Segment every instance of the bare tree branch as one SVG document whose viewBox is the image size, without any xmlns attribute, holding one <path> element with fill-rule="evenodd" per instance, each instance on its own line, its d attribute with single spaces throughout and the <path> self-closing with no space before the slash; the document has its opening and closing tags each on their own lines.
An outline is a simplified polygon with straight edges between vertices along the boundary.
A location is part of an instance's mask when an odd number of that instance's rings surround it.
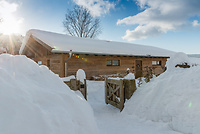
<svg viewBox="0 0 200 134">
<path fill-rule="evenodd" d="M 100 24 L 100 20 L 97 18 L 93 18 L 88 10 L 82 7 L 77 6 L 76 5 L 72 11 L 70 11 L 68 10 L 67 14 L 65 16 L 65 20 L 63 22 L 64 28 L 65 26 L 65 31 L 72 36 L 82 37 L 87 38 L 94 38 L 100 34 L 101 32 Z"/>
</svg>

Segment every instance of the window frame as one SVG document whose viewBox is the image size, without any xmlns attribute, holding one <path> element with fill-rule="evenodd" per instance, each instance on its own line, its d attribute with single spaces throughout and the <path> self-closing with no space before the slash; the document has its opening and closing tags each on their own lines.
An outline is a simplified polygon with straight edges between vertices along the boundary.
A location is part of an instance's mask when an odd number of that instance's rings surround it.
<svg viewBox="0 0 200 134">
<path fill-rule="evenodd" d="M 120 66 L 120 60 L 112 60 L 112 66 Z M 114 64 L 114 61 L 117 61 L 117 64 Z"/>
<path fill-rule="evenodd" d="M 112 60 L 107 60 L 106 65 L 108 66 L 112 66 Z M 110 64 L 107 63 L 110 62 Z"/>
<path fill-rule="evenodd" d="M 118 60 L 112 60 L 108 59 L 106 63 L 107 66 L 120 66 L 120 60 L 116 59 Z M 110 61 L 110 64 L 107 63 Z M 115 61 L 116 63 L 117 64 L 114 63 Z"/>
<path fill-rule="evenodd" d="M 153 62 L 152 60 L 152 66 L 157 66 L 161 65 L 162 61 L 158 60 L 154 60 Z M 154 62 L 155 62 L 155 63 L 154 64 Z"/>
</svg>

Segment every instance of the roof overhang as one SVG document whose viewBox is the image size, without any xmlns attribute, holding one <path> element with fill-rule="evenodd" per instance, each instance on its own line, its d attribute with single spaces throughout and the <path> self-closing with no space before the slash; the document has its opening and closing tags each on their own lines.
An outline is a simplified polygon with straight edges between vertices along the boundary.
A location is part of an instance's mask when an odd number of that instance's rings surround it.
<svg viewBox="0 0 200 134">
<path fill-rule="evenodd" d="M 97 55 L 102 55 L 121 56 L 125 56 L 144 57 L 148 58 L 150 57 L 165 58 L 169 58 L 172 53 L 174 53 L 174 52 L 167 50 L 155 47 L 142 45 L 117 42 L 112 41 L 108 42 L 103 40 L 89 39 L 85 39 L 76 37 L 72 37 L 67 35 L 60 34 L 44 31 L 38 30 L 34 30 L 34 29 L 28 31 L 25 37 L 21 48 L 20 49 L 20 54 L 24 54 L 26 50 L 26 45 L 28 45 L 29 41 L 29 40 L 33 40 L 40 44 L 52 53 L 69 53 L 71 49 L 74 54 Z"/>
<path fill-rule="evenodd" d="M 80 54 L 87 55 L 96 55 L 101 56 L 99 55 L 104 56 L 118 56 L 131 57 L 135 57 L 150 58 L 171 58 L 168 56 L 157 56 L 145 55 L 147 56 L 141 55 L 133 55 L 119 54 L 115 54 L 101 53 L 96 53 L 86 52 L 82 52 L 72 51 L 74 50 L 70 51 L 59 51 L 61 50 L 58 51 L 54 49 L 50 52 L 59 54 L 60 52 L 60 54 L 67 53 L 65 54 L 72 52 L 74 54 L 78 54 L 82 55 Z"/>
</svg>

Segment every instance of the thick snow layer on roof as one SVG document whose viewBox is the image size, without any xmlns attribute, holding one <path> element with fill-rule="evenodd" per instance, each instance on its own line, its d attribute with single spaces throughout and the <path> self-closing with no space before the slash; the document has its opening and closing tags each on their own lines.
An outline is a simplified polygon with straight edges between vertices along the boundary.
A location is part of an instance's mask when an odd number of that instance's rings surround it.
<svg viewBox="0 0 200 134">
<path fill-rule="evenodd" d="M 0 134 L 94 134 L 98 133 L 97 127 L 94 119 L 93 112 L 91 108 L 86 101 L 79 97 L 72 91 L 69 88 L 58 76 L 53 73 L 45 66 L 39 66 L 33 61 L 29 59 L 24 56 L 15 56 L 4 54 L 0 55 L 0 120 Z"/>
<path fill-rule="evenodd" d="M 200 67 L 199 65 L 189 68 L 185 69 L 183 68 L 175 67 L 175 65 L 186 61 L 189 63 L 193 63 L 194 59 L 192 62 L 186 55 L 182 53 L 177 53 L 176 55 L 172 56 L 169 60 L 167 64 L 167 68 L 171 67 L 165 72 L 148 83 L 143 85 L 137 89 L 130 100 L 126 104 L 123 113 L 125 115 L 135 116 L 136 115 L 142 118 L 156 122 L 160 122 L 162 121 L 168 123 L 170 128 L 173 130 L 187 134 L 199 134 L 200 130 L 200 96 L 199 98 L 200 92 L 200 81 L 199 83 L 200 75 Z"/>
<path fill-rule="evenodd" d="M 52 52 L 68 52 L 71 50 L 75 53 L 94 54 L 123 55 L 127 55 L 146 56 L 150 55 L 153 56 L 169 56 L 175 52 L 155 47 L 126 43 L 110 41 L 92 39 L 88 39 L 76 37 L 71 36 L 62 34 L 54 33 L 45 31 L 37 30 L 32 29 L 28 31 L 24 40 L 20 51 L 21 54 L 30 36 L 31 35 L 36 38 L 40 40 L 48 45 L 53 48 Z"/>
</svg>

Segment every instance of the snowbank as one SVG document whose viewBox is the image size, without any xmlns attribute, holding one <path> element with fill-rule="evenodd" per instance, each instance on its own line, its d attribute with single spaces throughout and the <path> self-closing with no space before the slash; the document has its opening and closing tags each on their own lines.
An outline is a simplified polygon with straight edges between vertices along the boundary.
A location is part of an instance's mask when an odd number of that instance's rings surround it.
<svg viewBox="0 0 200 134">
<path fill-rule="evenodd" d="M 59 77 L 53 73 L 45 66 L 39 66 L 34 62 L 24 56 L 15 56 L 4 54 L 0 56 L 0 120 L 0 133 L 3 134 L 80 134 L 91 134 L 98 133 L 96 124 L 93 116 L 93 112 L 91 108 L 86 101 L 79 97 L 65 85 Z"/>
<path fill-rule="evenodd" d="M 108 79 L 119 80 L 123 79 L 121 80 L 125 79 L 132 80 L 130 79 L 135 79 L 135 77 L 134 73 L 130 73 L 125 76 L 123 77 L 125 78 L 115 77 L 108 77 Z"/>
<path fill-rule="evenodd" d="M 86 79 L 86 75 L 84 70 L 80 69 L 76 72 L 76 76 L 77 80 L 79 80 L 83 83 L 84 83 L 84 79 Z"/>
<path fill-rule="evenodd" d="M 174 69 L 177 64 L 182 64 L 187 63 L 188 65 L 192 65 L 193 64 L 190 58 L 188 58 L 188 56 L 184 53 L 180 52 L 178 53 L 174 53 L 176 54 L 172 55 L 170 59 L 171 59 L 173 60 L 168 60 L 166 64 L 168 70 Z"/>
<path fill-rule="evenodd" d="M 200 130 L 200 88 L 200 81 L 199 83 L 200 75 L 200 66 L 195 66 L 187 69 L 181 68 L 174 68 L 175 64 L 183 62 L 191 62 L 189 58 L 183 54 L 178 53 L 177 56 L 172 57 L 167 63 L 169 69 L 164 73 L 159 76 L 160 77 L 155 78 L 148 83 L 137 89 L 130 100 L 126 104 L 123 114 L 128 114 L 133 116 L 136 115 L 147 120 L 150 120 L 158 122 L 160 121 L 167 122 L 171 129 L 181 132 L 189 134 L 199 134 Z"/>
<path fill-rule="evenodd" d="M 135 77 L 134 73 L 130 73 L 128 74 L 123 78 L 126 79 L 135 79 Z"/>
<path fill-rule="evenodd" d="M 75 76 L 73 75 L 70 76 L 61 78 L 63 82 L 64 81 L 70 81 L 71 79 L 75 79 Z"/>
</svg>

